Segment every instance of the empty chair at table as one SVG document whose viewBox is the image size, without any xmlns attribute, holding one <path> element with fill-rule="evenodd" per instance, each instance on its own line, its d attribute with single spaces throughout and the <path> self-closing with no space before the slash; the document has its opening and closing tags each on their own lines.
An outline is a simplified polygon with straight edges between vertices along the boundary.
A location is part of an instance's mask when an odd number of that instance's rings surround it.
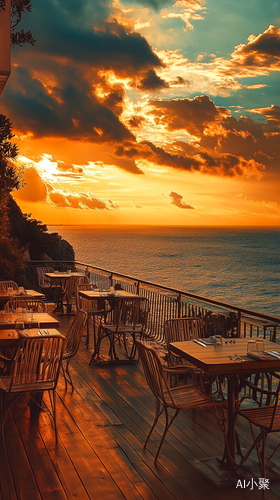
<svg viewBox="0 0 280 500">
<path fill-rule="evenodd" d="M 18 286 L 16 282 L 12 281 L 0 281 L 0 291 L 8 291 L 9 288 L 13 290 L 18 290 Z"/>
<path fill-rule="evenodd" d="M 5 304 L 5 311 L 10 312 L 15 312 L 20 309 L 20 313 L 21 312 L 25 310 L 26 312 L 41 313 L 45 312 L 45 303 L 41 301 L 32 299 L 33 298 L 15 297 L 11 297 L 9 301 Z"/>
<path fill-rule="evenodd" d="M 87 319 L 87 312 L 82 310 L 78 310 L 75 315 L 70 327 L 67 337 L 67 342 L 64 354 L 63 355 L 63 362 L 61 368 L 62 373 L 64 377 L 66 389 L 69 382 L 73 391 L 74 387 L 71 375 L 69 369 L 70 362 L 77 352 L 79 348 L 80 343 L 83 332 Z"/>
<path fill-rule="evenodd" d="M 65 283 L 63 291 L 62 289 L 63 297 L 63 301 L 67 302 L 65 304 L 67 309 L 67 313 L 71 313 L 72 305 L 76 305 L 76 286 L 83 284 L 89 284 L 89 280 L 87 276 L 71 276 L 65 280 Z"/>
<path fill-rule="evenodd" d="M 156 350 L 145 343 L 136 340 L 136 344 L 143 369 L 147 382 L 156 399 L 156 411 L 154 421 L 145 441 L 144 448 L 146 446 L 151 434 L 157 423 L 159 418 L 163 411 L 165 415 L 165 428 L 157 451 L 155 457 L 154 462 L 156 462 L 166 435 L 173 422 L 181 410 L 195 409 L 209 407 L 215 407 L 217 419 L 219 425 L 223 432 L 225 441 L 226 437 L 225 423 L 226 417 L 224 407 L 224 401 L 217 400 L 201 391 L 194 382 L 187 385 L 171 388 L 166 377 L 171 370 L 162 366 Z M 221 406 L 222 412 L 221 418 L 218 415 L 217 408 Z M 168 410 L 175 410 L 170 420 Z"/>
<path fill-rule="evenodd" d="M 86 311 L 88 315 L 87 320 L 87 329 L 86 344 L 88 348 L 90 331 L 89 328 L 89 321 L 91 317 L 93 321 L 93 327 L 94 349 L 96 345 L 96 329 L 102 320 L 107 311 L 106 302 L 104 299 L 102 300 L 95 298 L 85 298 L 80 296 L 80 291 L 92 291 L 98 287 L 94 284 L 90 283 L 86 283 L 84 284 L 80 284 L 75 286 L 76 300 L 76 308 Z"/>
<path fill-rule="evenodd" d="M 55 390 L 57 385 L 65 344 L 65 337 L 57 334 L 56 335 L 24 338 L 21 340 L 12 359 L 9 359 L 4 356 L 0 355 L 0 360 L 10 365 L 9 375 L 0 377 L 0 395 L 1 399 L 0 412 L 2 438 L 4 442 L 4 425 L 8 412 L 12 405 L 22 394 L 26 394 L 30 396 L 34 402 L 38 404 L 34 394 L 48 391 L 51 404 L 50 409 L 40 403 L 40 408 L 46 409 L 48 414 L 52 416 L 54 424 L 56 441 L 57 441 L 56 412 L 56 397 Z"/>
<path fill-rule="evenodd" d="M 119 297 L 113 296 L 108 298 L 110 305 L 110 309 L 106 315 L 106 322 L 101 323 L 99 329 L 95 349 L 92 356 L 91 361 L 93 361 L 95 357 L 100 357 L 100 350 L 102 341 L 107 338 L 109 341 L 109 355 L 111 359 L 119 360 L 116 354 L 115 345 L 117 343 L 123 343 L 126 353 L 129 358 L 133 359 L 136 351 L 135 344 L 136 337 L 141 339 L 146 325 L 148 312 L 148 300 L 144 297 L 137 296 L 133 297 Z"/>
<path fill-rule="evenodd" d="M 168 353 L 168 367 L 184 367 L 188 366 L 193 369 L 195 366 L 188 362 L 170 351 L 170 343 L 176 342 L 189 341 L 193 339 L 197 339 L 203 337 L 203 322 L 201 318 L 189 316 L 190 317 L 176 318 L 170 319 L 165 322 L 165 336 Z"/>
<path fill-rule="evenodd" d="M 48 281 L 45 275 L 47 273 L 53 273 L 54 271 L 53 267 L 48 266 L 50 267 L 37 267 L 37 272 L 38 284 L 42 292 L 46 297 L 47 301 L 53 302 L 57 302 L 60 285 L 57 283 L 52 283 Z"/>
<path fill-rule="evenodd" d="M 256 450 L 261 471 L 261 477 L 266 478 L 268 467 L 272 458 L 280 447 L 280 443 L 278 437 L 276 442 L 271 442 L 268 448 L 269 453 L 267 455 L 266 445 L 266 441 L 268 434 L 280 432 L 280 406 L 279 402 L 280 390 L 280 376 L 277 372 L 272 374 L 263 373 L 254 375 L 254 382 L 244 377 L 241 379 L 241 385 L 246 389 L 245 394 L 238 401 L 236 412 L 237 416 L 246 419 L 249 424 L 252 436 L 252 443 L 238 465 L 237 473 L 241 471 L 243 465 L 249 458 L 254 449 Z M 250 404 L 242 405 L 243 401 L 250 398 Z M 260 431 L 255 435 L 256 428 Z"/>
<path fill-rule="evenodd" d="M 203 322 L 202 318 L 198 317 L 189 316 L 187 317 L 170 319 L 165 322 L 165 335 L 167 350 L 167 359 L 169 368 L 176 371 L 177 375 L 175 379 L 175 382 L 179 380 L 183 375 L 187 377 L 189 373 L 194 372 L 200 385 L 209 392 L 211 392 L 214 379 L 216 382 L 217 389 L 222 395 L 221 383 L 218 377 L 213 377 L 195 366 L 190 362 L 171 352 L 170 347 L 171 343 L 176 342 L 189 341 L 193 339 L 204 338 Z M 180 376 L 178 380 L 178 370 L 180 370 Z M 170 376 L 170 380 L 172 381 L 174 377 Z"/>
</svg>

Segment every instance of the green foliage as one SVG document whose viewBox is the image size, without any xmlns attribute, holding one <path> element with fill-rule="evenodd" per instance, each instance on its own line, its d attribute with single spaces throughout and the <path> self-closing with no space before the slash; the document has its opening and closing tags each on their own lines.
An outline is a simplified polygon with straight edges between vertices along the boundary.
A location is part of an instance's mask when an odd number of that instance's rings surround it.
<svg viewBox="0 0 280 500">
<path fill-rule="evenodd" d="M 17 45 L 22 46 L 22 44 L 26 43 L 30 44 L 34 46 L 36 41 L 33 37 L 31 32 L 28 30 L 26 33 L 23 28 L 19 31 L 14 31 L 22 19 L 22 16 L 25 11 L 30 12 L 32 8 L 31 4 L 31 0 L 12 0 L 11 11 L 11 20 L 12 18 L 11 27 L 11 44 L 13 47 Z"/>
<path fill-rule="evenodd" d="M 0 115 L 0 155 L 6 159 L 11 159 L 15 158 L 18 154 L 18 149 L 16 144 L 12 144 L 10 141 L 14 136 L 12 133 L 12 125 L 10 121 L 5 115 L 1 114 Z"/>
</svg>

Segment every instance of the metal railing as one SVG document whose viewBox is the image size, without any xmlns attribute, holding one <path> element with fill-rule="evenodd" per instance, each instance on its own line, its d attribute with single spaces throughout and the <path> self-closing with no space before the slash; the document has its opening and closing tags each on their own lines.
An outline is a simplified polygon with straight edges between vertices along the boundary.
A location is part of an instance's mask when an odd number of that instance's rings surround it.
<svg viewBox="0 0 280 500">
<path fill-rule="evenodd" d="M 178 317 L 191 316 L 203 317 L 206 335 L 220 334 L 230 337 L 261 337 L 275 342 L 280 341 L 280 318 L 270 314 L 253 311 L 245 308 L 195 294 L 154 283 L 102 268 L 75 261 L 31 261 L 25 262 L 27 279 L 31 283 L 36 283 L 37 274 L 35 267 L 49 265 L 58 270 L 72 269 L 79 270 L 88 276 L 91 282 L 95 283 L 98 288 L 106 289 L 117 284 L 127 291 L 146 297 L 149 301 L 150 310 L 148 319 L 147 332 L 152 338 L 160 342 L 165 342 L 164 327 L 166 320 Z"/>
</svg>

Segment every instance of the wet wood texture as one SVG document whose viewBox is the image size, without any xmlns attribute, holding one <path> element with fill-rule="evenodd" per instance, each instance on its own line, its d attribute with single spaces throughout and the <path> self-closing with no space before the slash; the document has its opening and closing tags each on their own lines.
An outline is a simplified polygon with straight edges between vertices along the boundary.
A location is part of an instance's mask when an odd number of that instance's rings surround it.
<svg viewBox="0 0 280 500">
<path fill-rule="evenodd" d="M 82 341 L 79 351 L 70 364 L 70 368 L 75 387 L 74 392 L 65 389 L 63 378 L 60 379 L 57 391 L 57 409 L 58 443 L 55 444 L 54 430 L 48 416 L 42 411 L 36 421 L 32 418 L 25 400 L 17 401 L 8 417 L 5 426 L 5 439 L 7 447 L 7 459 L 1 447 L 0 464 L 0 500 L 75 500 L 117 500 L 121 499 L 138 500 L 217 500 L 262 499 L 262 493 L 256 486 L 252 492 L 249 488 L 218 488 L 210 483 L 195 469 L 194 462 L 211 457 L 221 457 L 223 452 L 223 436 L 217 425 L 214 413 L 208 409 L 191 412 L 181 412 L 168 433 L 156 466 L 153 461 L 163 428 L 162 419 L 153 433 L 146 450 L 142 448 L 153 420 L 156 402 L 147 385 L 139 363 L 107 365 L 88 364 L 92 354 Z M 246 423 L 238 422 L 242 448 L 246 448 L 250 439 Z M 271 483 L 266 499 L 273 500 L 280 498 L 280 481 Z M 67 333 L 70 315 L 59 316 L 61 334 Z M 272 435 L 267 442 L 270 448 L 278 438 Z M 279 453 L 273 461 L 280 465 Z"/>
</svg>

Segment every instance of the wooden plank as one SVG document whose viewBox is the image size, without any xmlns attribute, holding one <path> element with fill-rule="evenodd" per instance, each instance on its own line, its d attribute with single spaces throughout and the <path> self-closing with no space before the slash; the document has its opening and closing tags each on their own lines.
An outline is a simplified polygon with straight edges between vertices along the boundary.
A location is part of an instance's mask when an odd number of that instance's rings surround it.
<svg viewBox="0 0 280 500">
<path fill-rule="evenodd" d="M 31 419 L 30 421 L 29 408 L 21 406 L 13 408 L 13 415 L 20 435 L 35 479 L 42 497 L 50 499 L 55 498 L 63 500 L 67 498 L 46 449 L 41 439 L 37 429 L 36 422 Z M 54 435 L 50 438 L 54 439 Z"/>
<path fill-rule="evenodd" d="M 40 494 L 29 463 L 26 456 L 25 450 L 13 418 L 11 412 L 7 418 L 4 431 L 5 435 L 6 448 L 15 487 L 17 497 L 24 499 L 40 500 Z M 22 472 L 22 464 L 25 464 L 24 475 Z"/>
</svg>

